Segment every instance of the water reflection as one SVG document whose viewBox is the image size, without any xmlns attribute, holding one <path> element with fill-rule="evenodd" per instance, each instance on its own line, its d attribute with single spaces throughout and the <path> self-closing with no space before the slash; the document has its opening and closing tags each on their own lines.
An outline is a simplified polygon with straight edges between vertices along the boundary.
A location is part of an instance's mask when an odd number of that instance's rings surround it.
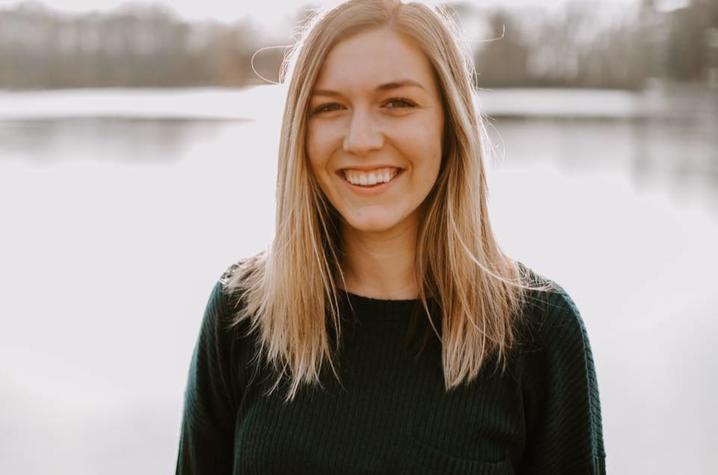
<svg viewBox="0 0 718 475">
<path fill-rule="evenodd" d="M 535 163 L 554 163 L 567 173 L 609 174 L 627 177 L 638 192 L 655 191 L 665 193 L 678 203 L 697 204 L 718 213 L 718 134 L 706 130 L 714 125 L 718 131 L 718 120 L 711 124 L 704 121 L 673 118 L 641 118 L 620 120 L 564 119 L 499 119 L 494 122 L 490 132 L 500 160 L 516 166 L 525 166 Z"/>
<path fill-rule="evenodd" d="M 140 165 L 144 163 L 171 163 L 181 159 L 191 145 L 199 142 L 215 140 L 222 129 L 228 125 L 241 124 L 249 119 L 224 120 L 169 118 L 73 117 L 69 118 L 37 118 L 30 120 L 0 120 L 0 159 L 14 158 L 34 164 L 81 160 L 120 161 Z"/>
<path fill-rule="evenodd" d="M 550 90 L 539 93 L 527 90 L 481 91 L 481 110 L 488 115 L 491 135 L 500 162 L 520 166 L 535 163 L 554 163 L 567 173 L 605 173 L 628 177 L 636 190 L 658 190 L 666 193 L 679 203 L 697 204 L 718 213 L 718 111 L 718 91 L 683 87 L 673 90 L 632 93 L 617 91 L 572 91 Z M 274 87 L 257 87 L 246 91 L 204 90 L 195 93 L 135 92 L 88 92 L 88 104 L 78 108 L 73 104 L 84 103 L 82 92 L 4 94 L 0 96 L 0 128 L 0 159 L 12 158 L 35 164 L 86 159 L 138 163 L 166 163 L 192 156 L 197 144 L 218 144 L 220 135 L 240 133 L 245 121 L 258 120 L 260 133 L 270 145 L 275 144 L 282 104 L 281 90 Z M 236 148 L 226 143 L 225 153 Z M 126 102 L 138 104 L 129 108 Z"/>
</svg>

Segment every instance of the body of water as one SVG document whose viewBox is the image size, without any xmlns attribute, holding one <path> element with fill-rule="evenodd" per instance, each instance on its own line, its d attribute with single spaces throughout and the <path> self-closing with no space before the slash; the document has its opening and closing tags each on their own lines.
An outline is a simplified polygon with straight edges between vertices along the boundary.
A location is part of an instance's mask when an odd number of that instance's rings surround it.
<svg viewBox="0 0 718 475">
<path fill-rule="evenodd" d="M 0 94 L 0 428 L 0 472 L 15 474 L 67 473 L 80 474 L 166 473 L 174 468 L 186 373 L 201 317 L 214 281 L 231 262 L 265 248 L 273 233 L 276 154 L 282 103 L 282 89 L 265 87 L 242 91 L 73 91 Z M 494 153 L 490 168 L 491 213 L 499 239 L 509 253 L 566 287 L 582 312 L 593 348 L 601 396 L 609 474 L 710 474 L 716 470 L 713 453 L 718 444 L 714 406 L 718 357 L 714 342 L 718 302 L 714 274 L 718 260 L 718 98 L 715 92 L 684 89 L 641 93 L 590 91 L 483 91 L 477 101 L 488 115 Z"/>
</svg>

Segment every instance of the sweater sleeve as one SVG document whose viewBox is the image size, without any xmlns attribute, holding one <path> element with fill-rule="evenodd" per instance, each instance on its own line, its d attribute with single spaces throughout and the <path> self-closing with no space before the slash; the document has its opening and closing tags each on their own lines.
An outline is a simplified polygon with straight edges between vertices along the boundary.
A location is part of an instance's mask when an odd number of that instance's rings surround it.
<svg viewBox="0 0 718 475">
<path fill-rule="evenodd" d="M 224 324 L 227 313 L 226 297 L 220 280 L 214 286 L 205 309 L 199 333 L 192 354 L 184 397 L 184 405 L 176 469 L 176 475 L 231 474 L 233 467 L 233 440 L 236 399 L 233 390 L 231 369 L 232 363 L 230 347 L 231 343 L 230 335 Z"/>
<path fill-rule="evenodd" d="M 525 373 L 524 399 L 527 435 L 521 473 L 534 475 L 547 474 L 555 475 L 572 474 L 605 475 L 605 454 L 603 442 L 601 412 L 597 381 L 592 353 L 584 323 L 574 302 L 560 286 L 552 283 L 556 290 L 548 293 L 535 332 L 536 344 L 533 350 L 526 353 L 528 369 Z"/>
</svg>

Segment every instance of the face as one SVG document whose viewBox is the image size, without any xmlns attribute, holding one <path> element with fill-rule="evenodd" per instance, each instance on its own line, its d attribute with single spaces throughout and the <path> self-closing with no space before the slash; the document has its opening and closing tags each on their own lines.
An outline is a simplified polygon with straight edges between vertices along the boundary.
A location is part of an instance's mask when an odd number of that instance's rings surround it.
<svg viewBox="0 0 718 475">
<path fill-rule="evenodd" d="M 306 148 L 312 170 L 324 194 L 343 218 L 343 232 L 385 233 L 417 226 L 421 204 L 435 183 L 440 168 L 444 117 L 439 91 L 428 59 L 411 40 L 389 29 L 379 29 L 364 32 L 340 41 L 330 51 L 321 69 L 310 100 Z"/>
</svg>

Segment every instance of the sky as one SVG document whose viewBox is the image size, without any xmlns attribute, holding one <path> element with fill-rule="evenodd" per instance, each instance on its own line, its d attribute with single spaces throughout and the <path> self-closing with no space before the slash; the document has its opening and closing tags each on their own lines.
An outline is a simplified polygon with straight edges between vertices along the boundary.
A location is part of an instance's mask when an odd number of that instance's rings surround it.
<svg viewBox="0 0 718 475">
<path fill-rule="evenodd" d="M 323 6 L 337 4 L 340 0 L 263 0 L 256 1 L 234 0 L 133 0 L 133 4 L 159 4 L 171 8 L 181 17 L 187 20 L 196 20 L 213 19 L 223 21 L 233 21 L 248 15 L 256 22 L 269 28 L 290 24 L 296 11 L 302 6 L 310 5 L 317 6 Z M 108 11 L 128 2 L 124 0 L 45 0 L 40 2 L 58 11 L 73 12 Z M 539 0 L 474 0 L 476 4 L 491 4 L 500 3 L 504 5 L 529 4 L 547 4 Z M 600 0 L 600 3 L 626 4 L 630 5 L 634 4 L 639 0 Z M 14 0 L 0 0 L 0 5 L 10 6 L 21 2 Z M 550 4 L 555 6 L 566 2 L 568 0 L 553 0 Z M 444 3 L 439 0 L 423 0 L 427 3 Z M 665 3 L 679 2 L 682 0 L 660 0 Z M 599 3 L 595 0 L 585 0 L 594 3 Z"/>
</svg>

